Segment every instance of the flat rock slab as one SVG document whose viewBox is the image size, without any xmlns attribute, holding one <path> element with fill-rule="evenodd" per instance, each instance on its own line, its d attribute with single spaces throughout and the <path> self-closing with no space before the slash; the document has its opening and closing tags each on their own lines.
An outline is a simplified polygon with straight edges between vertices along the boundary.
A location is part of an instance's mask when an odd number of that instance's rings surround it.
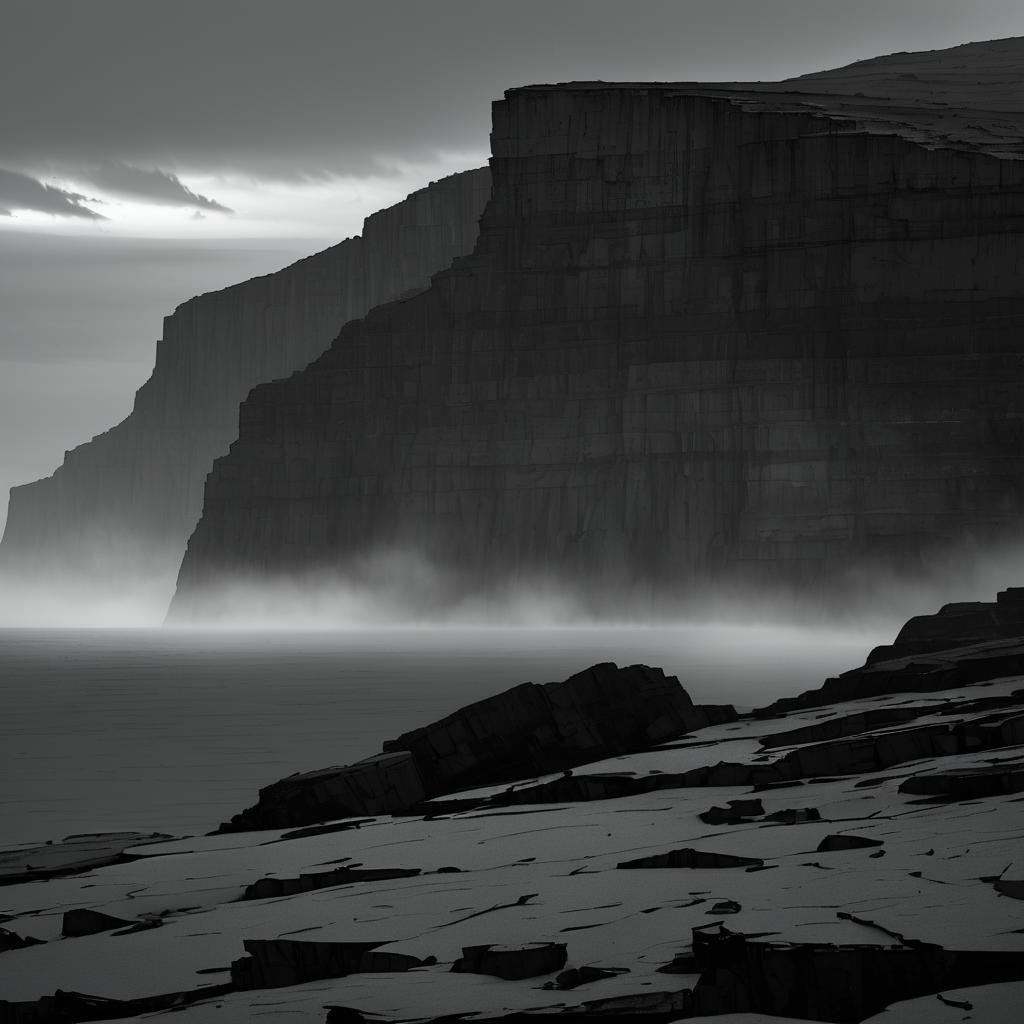
<svg viewBox="0 0 1024 1024">
<path fill-rule="evenodd" d="M 19 883 L 23 881 L 48 878 L 91 870 L 123 859 L 126 851 L 134 847 L 161 842 L 172 837 L 159 833 L 146 834 L 129 832 L 71 836 L 58 843 L 0 853 L 0 885 Z"/>
<path fill-rule="evenodd" d="M 551 802 L 438 806 L 432 815 L 379 816 L 294 830 L 205 836 L 143 847 L 89 873 L 5 887 L 0 902 L 5 926 L 20 937 L 59 939 L 63 920 L 138 921 L 146 930 L 103 931 L 5 952 L 0 958 L 0 993 L 35 1008 L 51 1006 L 55 991 L 83 993 L 74 1011 L 137 1018 L 175 1005 L 179 1024 L 240 1024 L 270 1013 L 324 1020 L 329 1010 L 339 1020 L 413 1021 L 473 1013 L 488 1021 L 528 1012 L 545 1020 L 569 1011 L 580 1022 L 629 1016 L 656 1024 L 732 1010 L 794 1015 L 774 983 L 803 975 L 831 949 L 861 1002 L 829 1003 L 826 991 L 809 992 L 802 1020 L 834 1021 L 854 1005 L 861 1020 L 893 1001 L 934 994 L 943 985 L 1010 984 L 1024 961 L 1024 901 L 1014 898 L 1024 834 L 1024 800 L 1012 793 L 940 798 L 901 791 L 908 779 L 1013 773 L 1024 761 L 1024 744 L 970 750 L 964 744 L 915 746 L 913 759 L 879 771 L 807 776 L 791 787 L 751 792 L 750 773 L 785 758 L 817 757 L 816 735 L 766 755 L 764 718 L 708 726 L 682 742 L 602 761 L 513 790 L 520 799 L 545 795 Z M 984 710 L 969 686 L 914 703 L 921 713 L 910 725 L 953 735 L 983 735 L 1012 719 L 1021 679 L 992 684 Z M 858 719 L 867 731 L 825 742 L 877 750 L 881 737 L 904 737 L 906 722 L 868 714 Z M 640 779 L 644 786 L 612 788 L 576 801 L 568 785 L 560 802 L 551 786 L 574 779 Z M 891 695 L 857 701 L 858 712 L 887 708 Z M 748 1004 L 729 1003 L 741 973 Z M 850 720 L 852 708 L 839 706 L 819 714 Z M 727 812 L 717 823 L 704 820 L 712 803 Z M 855 978 L 882 979 L 871 992 Z M 715 751 L 729 758 L 724 772 Z"/>
</svg>

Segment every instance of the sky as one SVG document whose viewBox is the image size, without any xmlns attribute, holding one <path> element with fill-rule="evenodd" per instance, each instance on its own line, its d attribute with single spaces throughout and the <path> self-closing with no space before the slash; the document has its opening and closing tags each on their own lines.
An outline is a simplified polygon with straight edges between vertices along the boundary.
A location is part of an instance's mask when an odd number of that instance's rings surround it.
<svg viewBox="0 0 1024 1024">
<path fill-rule="evenodd" d="M 362 218 L 441 176 L 486 162 L 491 103 L 509 86 L 568 80 L 777 80 L 893 51 L 930 49 L 1024 33 L 1024 6 L 1016 0 L 622 0 L 180 0 L 0 0 L 0 529 L 6 517 L 6 488 L 50 473 L 68 449 L 124 418 L 152 363 L 162 318 L 189 296 L 267 272 L 360 231 Z"/>
</svg>

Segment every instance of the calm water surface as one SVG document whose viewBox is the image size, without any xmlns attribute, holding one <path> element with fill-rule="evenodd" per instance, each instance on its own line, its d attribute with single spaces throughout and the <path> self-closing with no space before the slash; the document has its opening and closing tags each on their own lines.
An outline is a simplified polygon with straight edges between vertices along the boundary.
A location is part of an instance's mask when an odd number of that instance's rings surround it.
<svg viewBox="0 0 1024 1024">
<path fill-rule="evenodd" d="M 115 630 L 0 629 L 0 846 L 40 841 L 75 833 L 127 829 L 185 834 L 206 831 L 255 800 L 257 788 L 292 772 L 353 761 L 378 751 L 382 741 L 519 682 L 560 679 L 598 661 L 657 665 L 678 676 L 695 700 L 751 706 L 819 684 L 826 677 L 862 663 L 869 647 L 890 638 L 885 635 L 760 627 L 688 626 L 647 628 L 602 626 L 581 628 L 370 629 L 335 633 L 202 632 L 159 629 Z"/>
</svg>

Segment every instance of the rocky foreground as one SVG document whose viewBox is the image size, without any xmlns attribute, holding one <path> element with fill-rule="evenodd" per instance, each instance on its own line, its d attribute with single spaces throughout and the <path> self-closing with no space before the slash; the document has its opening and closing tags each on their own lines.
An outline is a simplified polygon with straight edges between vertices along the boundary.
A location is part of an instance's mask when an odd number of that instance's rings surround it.
<svg viewBox="0 0 1024 1024">
<path fill-rule="evenodd" d="M 517 686 L 386 744 L 382 754 L 361 763 L 288 777 L 262 790 L 256 803 L 208 837 L 90 836 L 0 855 L 0 1021 L 24 1023 L 150 1018 L 173 1010 L 181 1024 L 277 1019 L 343 1022 L 426 1020 L 667 1022 L 686 1019 L 911 1022 L 1018 1021 L 1024 990 L 1024 595 L 1011 589 L 989 604 L 952 605 L 907 624 L 893 646 L 873 651 L 867 664 L 806 693 L 749 713 L 693 704 L 677 680 L 643 666 L 598 665 L 561 683 Z"/>
</svg>

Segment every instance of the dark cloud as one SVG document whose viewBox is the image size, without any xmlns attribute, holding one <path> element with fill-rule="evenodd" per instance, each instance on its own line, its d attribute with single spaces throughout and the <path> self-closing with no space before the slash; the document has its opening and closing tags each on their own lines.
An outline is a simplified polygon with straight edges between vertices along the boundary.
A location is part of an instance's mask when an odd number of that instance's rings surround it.
<svg viewBox="0 0 1024 1024">
<path fill-rule="evenodd" d="M 107 192 L 133 198 L 141 198 L 151 203 L 209 210 L 225 213 L 233 213 L 231 209 L 205 196 L 195 193 L 182 183 L 177 176 L 157 169 L 144 169 L 116 161 L 108 161 L 103 164 L 86 172 L 85 176 L 93 184 Z"/>
<path fill-rule="evenodd" d="M 607 80 L 775 79 L 832 67 L 881 53 L 941 47 L 973 39 L 1024 34 L 1024 6 L 1017 0 L 702 0 L 326 0 L 178 0 L 173 4 L 141 3 L 136 0 L 5 0 L 0 52 L 0 133 L 6 166 L 74 170 L 109 161 L 186 171 L 243 171 L 258 176 L 375 175 L 398 162 L 430 161 L 437 152 L 486 152 L 491 103 L 508 87 L 535 82 L 599 78 Z"/>
<path fill-rule="evenodd" d="M 56 215 L 101 220 L 107 219 L 82 204 L 86 196 L 47 185 L 28 175 L 0 168 L 0 201 L 3 205 L 0 211 L 8 215 L 11 210 L 30 210 Z"/>
</svg>

